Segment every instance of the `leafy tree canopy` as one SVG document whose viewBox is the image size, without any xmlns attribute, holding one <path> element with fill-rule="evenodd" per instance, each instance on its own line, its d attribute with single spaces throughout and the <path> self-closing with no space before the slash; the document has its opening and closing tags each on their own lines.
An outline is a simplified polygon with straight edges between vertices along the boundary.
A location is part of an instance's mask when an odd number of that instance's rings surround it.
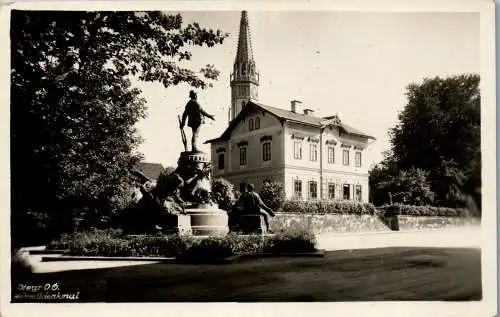
<svg viewBox="0 0 500 317">
<path fill-rule="evenodd" d="M 479 76 L 475 74 L 469 74 L 448 77 L 443 79 L 438 77 L 424 79 L 421 84 L 412 84 L 407 87 L 408 104 L 399 115 L 399 123 L 390 130 L 392 149 L 380 167 L 392 177 L 398 177 L 399 171 L 404 171 L 415 168 L 425 171 L 438 203 L 450 205 L 464 204 L 467 196 L 473 197 L 476 203 L 480 203 L 481 172 L 480 131 L 480 105 Z M 374 175 L 380 175 L 381 170 L 376 170 Z"/>
<path fill-rule="evenodd" d="M 139 89 L 133 87 L 129 78 L 133 76 L 143 81 L 160 82 L 165 88 L 184 82 L 196 88 L 208 88 L 220 73 L 211 64 L 198 71 L 190 69 L 191 48 L 195 46 L 212 47 L 222 43 L 227 34 L 217 30 L 206 29 L 197 24 L 183 25 L 181 15 L 170 15 L 159 12 L 68 12 L 46 11 L 12 11 L 11 36 L 11 146 L 13 211 L 67 215 L 76 209 L 113 210 L 115 203 L 126 189 L 132 168 L 141 158 L 136 149 L 140 141 L 135 126 L 136 122 L 145 116 L 145 102 Z M 59 220 L 66 218 L 54 216 Z"/>
</svg>

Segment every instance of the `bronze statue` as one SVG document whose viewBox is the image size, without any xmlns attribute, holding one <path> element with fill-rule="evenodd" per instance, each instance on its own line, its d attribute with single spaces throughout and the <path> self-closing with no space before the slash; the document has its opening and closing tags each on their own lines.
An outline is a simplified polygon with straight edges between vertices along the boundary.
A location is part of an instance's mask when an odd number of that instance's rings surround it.
<svg viewBox="0 0 500 317">
<path fill-rule="evenodd" d="M 197 95 L 192 89 L 189 93 L 190 99 L 186 105 L 180 124 L 181 133 L 183 137 L 183 141 L 186 152 L 187 150 L 187 142 L 184 133 L 183 129 L 185 125 L 186 120 L 188 117 L 188 126 L 192 128 L 192 132 L 191 147 L 192 152 L 198 152 L 197 144 L 197 140 L 201 124 L 204 123 L 204 117 L 207 117 L 214 121 L 215 121 L 214 116 L 209 114 L 201 107 L 197 101 Z"/>
</svg>

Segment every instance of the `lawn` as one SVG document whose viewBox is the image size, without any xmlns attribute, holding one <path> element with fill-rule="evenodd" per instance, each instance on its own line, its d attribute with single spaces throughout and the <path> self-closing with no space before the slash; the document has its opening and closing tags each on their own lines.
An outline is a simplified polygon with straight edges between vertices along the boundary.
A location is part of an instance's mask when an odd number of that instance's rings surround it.
<svg viewBox="0 0 500 317">
<path fill-rule="evenodd" d="M 327 252 L 324 258 L 266 258 L 221 265 L 153 264 L 114 268 L 41 274 L 36 274 L 29 283 L 57 282 L 63 292 L 80 292 L 80 302 L 182 302 L 191 301 L 196 302 L 229 301 L 248 302 L 261 301 L 265 302 L 300 301 L 435 301 L 439 300 L 454 301 L 481 300 L 481 274 L 480 249 L 426 248 L 381 248 L 373 249 Z"/>
</svg>

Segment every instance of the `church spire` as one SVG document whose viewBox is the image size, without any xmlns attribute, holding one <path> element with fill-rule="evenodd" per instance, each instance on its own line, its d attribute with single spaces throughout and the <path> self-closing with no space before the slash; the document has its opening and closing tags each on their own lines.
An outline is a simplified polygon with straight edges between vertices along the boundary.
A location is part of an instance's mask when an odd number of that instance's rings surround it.
<svg viewBox="0 0 500 317">
<path fill-rule="evenodd" d="M 235 64 L 249 61 L 253 61 L 253 55 L 251 42 L 251 38 L 249 26 L 248 17 L 247 11 L 242 11 L 241 16 L 240 24 L 239 37 L 236 57 Z"/>
<path fill-rule="evenodd" d="M 252 48 L 248 15 L 247 11 L 242 11 L 241 16 L 237 50 L 235 61 L 233 67 L 233 71 L 231 75 L 231 108 L 230 119 L 233 120 L 239 113 L 247 102 L 251 100 L 257 100 L 258 98 L 259 75 L 256 69 Z"/>
</svg>

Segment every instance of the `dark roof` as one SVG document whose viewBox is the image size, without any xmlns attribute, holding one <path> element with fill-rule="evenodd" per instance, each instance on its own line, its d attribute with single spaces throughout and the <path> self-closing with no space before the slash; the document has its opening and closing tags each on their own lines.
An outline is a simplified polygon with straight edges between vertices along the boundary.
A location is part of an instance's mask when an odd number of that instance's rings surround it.
<svg viewBox="0 0 500 317">
<path fill-rule="evenodd" d="M 336 116 L 318 117 L 290 111 L 265 105 L 251 101 L 249 101 L 243 110 L 239 113 L 237 117 L 231 121 L 228 127 L 219 138 L 212 139 L 205 142 L 208 143 L 223 139 L 228 139 L 232 131 L 238 122 L 249 113 L 256 110 L 265 111 L 275 116 L 281 121 L 288 121 L 318 127 L 326 126 L 332 122 L 334 118 L 337 118 L 337 124 L 343 133 L 362 137 L 375 140 L 375 138 L 355 128 L 340 121 Z"/>
<path fill-rule="evenodd" d="M 139 164 L 138 162 L 137 170 L 150 180 L 157 180 L 159 175 L 163 172 L 164 168 L 162 164 L 156 163 L 140 162 Z"/>
</svg>

